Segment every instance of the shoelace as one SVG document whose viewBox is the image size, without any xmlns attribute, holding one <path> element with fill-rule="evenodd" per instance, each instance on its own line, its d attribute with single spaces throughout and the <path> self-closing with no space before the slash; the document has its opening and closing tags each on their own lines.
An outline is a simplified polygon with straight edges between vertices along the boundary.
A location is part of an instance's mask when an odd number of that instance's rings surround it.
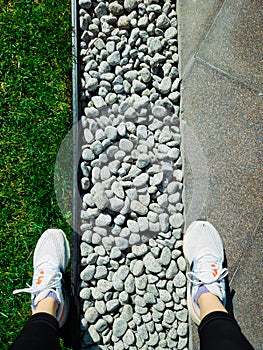
<svg viewBox="0 0 263 350">
<path fill-rule="evenodd" d="M 34 294 L 38 294 L 42 292 L 47 289 L 54 290 L 54 293 L 57 287 L 58 289 L 61 280 L 62 278 L 62 273 L 57 271 L 46 269 L 45 270 L 46 274 L 43 278 L 41 285 L 37 285 L 35 284 L 31 286 L 29 285 L 31 284 L 27 284 L 28 288 L 19 289 L 13 291 L 13 294 L 17 294 L 23 292 Z M 50 274 L 48 273 L 50 270 Z"/>
<path fill-rule="evenodd" d="M 215 282 L 217 282 L 224 278 L 228 273 L 228 269 L 226 268 L 222 268 L 222 264 L 221 261 L 219 261 L 217 257 L 211 254 L 204 254 L 202 255 L 196 259 L 196 265 L 195 272 L 187 272 L 187 274 L 186 275 L 189 281 L 196 285 L 207 284 L 211 284 Z M 216 271 L 215 276 L 213 276 L 212 271 Z M 212 269 L 211 264 L 215 265 Z"/>
</svg>

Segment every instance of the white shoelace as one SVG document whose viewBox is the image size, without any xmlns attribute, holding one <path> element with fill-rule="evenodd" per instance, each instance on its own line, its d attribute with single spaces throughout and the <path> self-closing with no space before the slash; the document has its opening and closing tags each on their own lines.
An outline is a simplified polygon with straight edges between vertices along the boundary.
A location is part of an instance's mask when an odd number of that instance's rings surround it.
<svg viewBox="0 0 263 350">
<path fill-rule="evenodd" d="M 13 291 L 13 294 L 17 294 L 23 292 L 29 293 L 32 294 L 38 294 L 48 289 L 54 291 L 56 294 L 56 290 L 59 286 L 60 282 L 62 278 L 62 273 L 58 271 L 54 271 L 53 269 L 45 269 L 46 274 L 43 277 L 42 283 L 39 285 L 35 284 L 31 286 L 27 283 L 28 288 L 19 289 Z"/>
<path fill-rule="evenodd" d="M 207 284 L 211 284 L 215 282 L 218 282 L 225 277 L 228 273 L 228 269 L 226 268 L 222 268 L 222 262 L 218 260 L 218 258 L 212 254 L 203 254 L 195 260 L 195 272 L 189 271 L 186 275 L 189 281 L 193 283 L 195 285 Z M 214 277 L 213 274 L 213 270 L 214 272 Z M 210 265 L 214 265 L 213 267 Z"/>
</svg>

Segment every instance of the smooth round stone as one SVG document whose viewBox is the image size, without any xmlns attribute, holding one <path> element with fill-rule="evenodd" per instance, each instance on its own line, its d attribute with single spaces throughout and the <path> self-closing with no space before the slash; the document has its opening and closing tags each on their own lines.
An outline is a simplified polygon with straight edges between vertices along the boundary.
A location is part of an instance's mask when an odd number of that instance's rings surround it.
<svg viewBox="0 0 263 350">
<path fill-rule="evenodd" d="M 112 327 L 113 332 L 113 336 L 117 338 L 118 338 L 122 337 L 125 333 L 127 329 L 128 326 L 126 321 L 124 319 L 120 318 L 116 318 L 113 323 L 113 329 Z"/>
<path fill-rule="evenodd" d="M 96 300 L 102 300 L 103 298 L 103 293 L 97 288 L 92 288 L 91 293 L 92 293 L 92 297 Z"/>
<path fill-rule="evenodd" d="M 145 84 L 140 81 L 136 79 L 132 81 L 132 87 L 134 92 L 139 92 L 146 89 L 146 84 Z"/>
<path fill-rule="evenodd" d="M 136 162 L 136 166 L 140 169 L 142 169 L 146 167 L 146 166 L 150 164 L 150 159 L 149 155 L 145 154 L 140 154 L 138 157 L 137 161 Z"/>
<path fill-rule="evenodd" d="M 148 220 L 153 223 L 156 223 L 159 219 L 159 217 L 157 213 L 152 211 L 149 211 L 147 215 Z"/>
<path fill-rule="evenodd" d="M 130 231 L 134 233 L 138 233 L 139 231 L 139 226 L 137 222 L 133 220 L 129 220 L 131 219 L 127 220 L 127 225 Z"/>
<path fill-rule="evenodd" d="M 110 140 L 115 140 L 117 137 L 117 129 L 115 127 L 111 126 L 107 126 L 105 129 L 105 133 L 107 138 Z"/>
<path fill-rule="evenodd" d="M 135 338 L 134 334 L 131 329 L 128 329 L 123 337 L 123 343 L 127 346 L 132 346 L 130 345 L 134 344 L 135 340 Z"/>
<path fill-rule="evenodd" d="M 119 292 L 123 291 L 123 284 L 122 280 L 119 279 L 116 274 L 114 274 L 112 280 L 113 287 L 115 290 Z"/>
<path fill-rule="evenodd" d="M 176 264 L 174 260 L 173 259 L 170 263 L 170 264 L 167 270 L 166 271 L 166 279 L 173 279 L 178 272 L 178 269 Z"/>
<path fill-rule="evenodd" d="M 171 132 L 168 130 L 163 130 L 160 135 L 159 138 L 159 142 L 161 143 L 165 143 L 169 142 L 172 138 L 173 137 Z M 169 153 L 167 156 L 169 157 Z"/>
<path fill-rule="evenodd" d="M 132 200 L 131 203 L 130 207 L 132 211 L 133 211 L 139 214 L 140 215 L 146 215 L 148 211 L 148 208 L 138 201 L 136 200 Z"/>
<path fill-rule="evenodd" d="M 95 307 L 98 312 L 100 315 L 104 315 L 106 311 L 106 305 L 104 301 L 102 300 L 95 300 Z"/>
<path fill-rule="evenodd" d="M 107 327 L 108 326 L 106 321 L 103 319 L 99 319 L 94 326 L 98 333 L 99 332 L 103 332 Z"/>
<path fill-rule="evenodd" d="M 147 270 L 153 273 L 157 273 L 161 272 L 161 266 L 157 260 L 156 260 L 152 254 L 153 253 L 149 253 L 151 252 L 147 253 L 143 259 L 143 262 Z"/>
<path fill-rule="evenodd" d="M 186 322 L 188 317 L 188 311 L 185 309 L 181 310 L 180 310 L 176 312 L 176 317 L 179 321 Z"/>
<path fill-rule="evenodd" d="M 147 276 L 144 274 L 140 276 L 135 278 L 135 284 L 136 288 L 140 289 L 141 290 L 145 290 L 145 289 L 147 285 Z"/>
<path fill-rule="evenodd" d="M 121 139 L 119 143 L 119 148 L 124 151 L 127 152 L 131 152 L 131 151 L 133 148 L 133 144 L 130 140 L 126 139 Z"/>
<path fill-rule="evenodd" d="M 188 324 L 184 322 L 180 322 L 182 323 L 179 323 L 179 325 L 177 329 L 177 333 L 178 335 L 183 337 L 187 335 L 188 331 Z"/>
<path fill-rule="evenodd" d="M 184 274 L 182 273 L 184 272 L 179 271 L 176 275 L 173 280 L 174 286 L 178 288 L 184 287 L 186 283 L 186 278 Z"/>
<path fill-rule="evenodd" d="M 121 304 L 126 304 L 128 302 L 129 298 L 129 296 L 127 292 L 125 291 L 121 291 L 121 293 L 119 295 L 119 300 Z"/>
<path fill-rule="evenodd" d="M 138 223 L 140 232 L 144 232 L 148 230 L 149 228 L 149 222 L 147 218 L 145 217 L 139 217 L 138 219 Z"/>
<path fill-rule="evenodd" d="M 123 306 L 121 314 L 121 318 L 128 322 L 132 319 L 133 315 L 133 309 L 131 305 L 127 304 Z"/>
<path fill-rule="evenodd" d="M 85 281 L 89 281 L 94 277 L 95 271 L 95 266 L 91 265 L 89 266 L 88 266 L 82 271 L 80 275 L 81 279 Z"/>
<path fill-rule="evenodd" d="M 98 86 L 98 79 L 94 78 L 90 78 L 86 84 L 85 87 L 88 91 L 92 91 L 92 92 L 96 90 Z"/>
<path fill-rule="evenodd" d="M 84 149 L 82 153 L 82 158 L 85 160 L 90 161 L 95 159 L 95 156 L 92 150 L 90 149 Z"/>
<path fill-rule="evenodd" d="M 165 307 L 165 303 L 160 299 L 157 299 L 157 303 L 153 306 L 158 312 L 162 312 L 164 311 L 166 306 Z"/>
<path fill-rule="evenodd" d="M 167 213 L 163 213 L 159 215 L 160 228 L 162 232 L 168 232 L 169 230 L 169 217 Z"/>
<path fill-rule="evenodd" d="M 135 187 L 141 187 L 146 186 L 146 183 L 147 185 L 149 179 L 149 175 L 146 173 L 142 173 L 133 180 L 133 183 Z"/>
<path fill-rule="evenodd" d="M 91 292 L 89 288 L 83 288 L 80 292 L 80 297 L 84 300 L 89 300 L 91 295 Z"/>
<path fill-rule="evenodd" d="M 152 333 L 154 334 L 150 334 L 149 339 L 147 342 L 147 344 L 152 347 L 153 347 L 157 345 L 159 341 L 159 336 L 157 332 Z"/>
<path fill-rule="evenodd" d="M 101 142 L 100 141 L 96 141 L 92 143 L 90 147 L 90 148 L 95 155 L 99 155 L 103 150 L 103 147 Z"/>
<path fill-rule="evenodd" d="M 120 258 L 122 254 L 120 249 L 119 248 L 115 246 L 115 247 L 112 248 L 110 254 L 110 258 L 113 259 L 118 259 Z"/>
<path fill-rule="evenodd" d="M 164 247 L 162 250 L 162 251 L 159 261 L 161 264 L 166 266 L 170 264 L 172 254 L 170 249 L 168 247 Z"/>
<path fill-rule="evenodd" d="M 118 22 L 117 24 L 120 29 L 129 29 L 130 27 L 130 21 L 128 17 L 129 16 L 123 15 L 119 17 Z"/>
<path fill-rule="evenodd" d="M 148 304 L 155 304 L 156 301 L 154 295 L 152 293 L 148 293 L 148 292 L 144 294 L 144 299 L 147 305 Z"/>
<path fill-rule="evenodd" d="M 163 194 L 157 198 L 157 203 L 161 206 L 159 207 L 163 207 L 166 208 L 168 205 L 168 195 L 165 193 Z"/>
<path fill-rule="evenodd" d="M 130 294 L 134 292 L 135 286 L 135 280 L 132 274 L 129 274 L 127 278 L 124 283 L 125 291 Z"/>
<path fill-rule="evenodd" d="M 96 343 L 98 343 L 100 340 L 100 336 L 96 330 L 94 326 L 95 325 L 90 325 L 87 332 L 85 334 L 83 340 L 85 344 L 90 345 Z"/>
<path fill-rule="evenodd" d="M 126 134 L 126 127 L 125 123 L 121 122 L 123 123 L 120 123 L 117 127 L 118 134 L 121 136 L 125 136 Z"/>
<path fill-rule="evenodd" d="M 124 205 L 124 201 L 122 199 L 115 197 L 111 198 L 110 198 L 109 202 L 110 206 L 110 209 L 116 212 L 118 212 L 122 209 Z"/>
<path fill-rule="evenodd" d="M 166 303 L 172 300 L 171 294 L 166 290 L 162 289 L 160 290 L 159 291 L 160 299 L 165 303 Z"/>
<path fill-rule="evenodd" d="M 119 182 L 115 181 L 112 184 L 111 189 L 116 196 L 121 199 L 124 199 L 125 197 L 125 195 L 123 187 Z"/>
<path fill-rule="evenodd" d="M 107 63 L 108 63 L 112 66 L 116 66 L 120 63 L 120 59 L 121 59 L 119 51 L 114 51 L 114 52 L 110 54 L 107 58 Z"/>
<path fill-rule="evenodd" d="M 170 338 L 174 340 L 177 338 L 177 330 L 175 328 L 171 328 L 168 333 L 168 338 Z"/>
<path fill-rule="evenodd" d="M 88 322 L 92 324 L 93 322 L 94 324 L 97 319 L 99 315 L 98 312 L 95 307 L 90 307 L 85 313 L 85 317 Z"/>
<path fill-rule="evenodd" d="M 122 237 L 115 237 L 115 243 L 117 247 L 121 250 L 123 250 L 127 249 L 129 244 L 128 240 Z"/>
<path fill-rule="evenodd" d="M 106 293 L 108 291 L 112 288 L 112 282 L 109 281 L 104 279 L 102 279 L 98 281 L 97 286 L 98 290 L 102 292 L 102 293 Z"/>
<path fill-rule="evenodd" d="M 100 177 L 102 181 L 104 181 L 110 178 L 111 176 L 111 174 L 109 168 L 106 166 L 102 167 L 102 168 L 100 172 Z"/>
<path fill-rule="evenodd" d="M 152 114 L 157 118 L 163 119 L 163 118 L 167 116 L 168 112 L 163 106 L 160 106 L 156 105 L 154 106 L 153 106 L 152 110 Z M 160 121 L 154 121 L 156 124 L 156 129 L 152 130 L 152 127 L 151 130 L 153 131 L 158 129 L 162 124 Z"/>
<path fill-rule="evenodd" d="M 100 109 L 104 108 L 105 106 L 106 108 L 106 103 L 102 97 L 100 96 L 93 96 L 91 99 L 94 104 L 95 108 Z"/>
<path fill-rule="evenodd" d="M 134 265 L 132 271 L 133 275 L 137 277 L 142 275 L 142 274 L 144 271 L 144 265 L 142 261 L 141 260 L 137 260 Z"/>
<path fill-rule="evenodd" d="M 119 305 L 119 301 L 115 299 L 111 300 L 110 300 L 106 302 L 106 308 L 108 312 L 111 312 L 117 309 Z"/>
<path fill-rule="evenodd" d="M 140 245 L 136 245 L 132 246 L 132 253 L 136 256 L 142 256 L 146 254 L 148 250 L 148 248 L 146 244 L 142 244 Z"/>
<path fill-rule="evenodd" d="M 179 189 L 179 183 L 177 182 L 170 182 L 167 187 L 167 190 L 168 194 L 175 194 Z"/>
<path fill-rule="evenodd" d="M 104 256 L 106 253 L 105 249 L 101 246 L 96 246 L 94 249 L 95 253 L 101 256 Z"/>
<path fill-rule="evenodd" d="M 122 267 L 121 265 L 116 273 L 116 275 L 119 279 L 124 280 L 125 280 L 129 273 L 129 267 L 127 265 L 123 265 Z"/>
<path fill-rule="evenodd" d="M 106 277 L 108 274 L 107 268 L 104 266 L 97 266 L 96 268 L 96 272 L 94 276 L 94 278 L 99 279 Z"/>
<path fill-rule="evenodd" d="M 174 322 L 175 318 L 175 313 L 173 311 L 169 310 L 165 310 L 164 313 L 163 320 L 165 323 L 172 324 Z"/>
<path fill-rule="evenodd" d="M 126 219 L 124 215 L 118 214 L 120 215 L 117 215 L 115 219 L 114 220 L 114 221 L 116 225 L 120 225 L 124 224 L 125 220 Z"/>
<path fill-rule="evenodd" d="M 141 240 L 140 235 L 136 233 L 131 233 L 130 237 L 129 238 L 129 244 L 131 245 L 138 244 Z"/>
<path fill-rule="evenodd" d="M 177 263 L 179 270 L 184 271 L 186 270 L 186 261 L 184 257 L 182 256 L 181 256 L 177 259 Z"/>
<path fill-rule="evenodd" d="M 167 40 L 175 38 L 177 34 L 177 32 L 176 28 L 172 27 L 171 27 L 166 30 L 164 36 L 165 34 L 165 37 Z"/>
<path fill-rule="evenodd" d="M 151 186 L 156 186 L 160 185 L 163 180 L 163 174 L 164 176 L 163 172 L 158 172 L 160 173 L 154 174 L 155 175 L 151 178 L 150 183 Z"/>
<path fill-rule="evenodd" d="M 174 228 L 178 228 L 182 226 L 184 222 L 184 219 L 182 214 L 181 213 L 177 213 L 172 215 L 171 215 L 169 219 L 170 225 Z"/>
<path fill-rule="evenodd" d="M 95 221 L 96 226 L 102 226 L 100 227 L 109 226 L 111 222 L 111 216 L 109 214 L 105 214 L 101 213 Z"/>
<path fill-rule="evenodd" d="M 144 66 L 140 72 L 140 74 L 141 78 L 144 83 L 149 83 L 151 81 L 152 77 L 150 71 L 146 68 Z"/>
</svg>

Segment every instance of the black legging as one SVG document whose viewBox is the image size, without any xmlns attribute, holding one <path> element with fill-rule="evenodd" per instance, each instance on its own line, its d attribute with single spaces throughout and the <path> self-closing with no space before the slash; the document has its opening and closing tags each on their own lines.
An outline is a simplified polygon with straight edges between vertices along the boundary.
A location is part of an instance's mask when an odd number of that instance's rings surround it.
<svg viewBox="0 0 263 350">
<path fill-rule="evenodd" d="M 198 329 L 200 340 L 200 349 L 203 350 L 253 350 L 253 348 L 245 337 L 242 333 L 236 321 L 228 314 L 220 311 L 216 311 L 211 313 L 204 317 Z"/>
<path fill-rule="evenodd" d="M 253 347 L 249 343 L 242 333 L 236 321 L 227 314 L 223 312 L 213 312 L 206 316 L 202 321 L 199 327 L 200 345 L 201 350 L 253 350 Z M 9 350 L 60 350 L 58 333 L 59 327 L 57 320 L 51 315 L 44 313 L 40 313 L 33 315 L 25 325 L 20 334 Z"/>
<path fill-rule="evenodd" d="M 52 316 L 46 313 L 37 313 L 30 318 L 26 323 L 23 328 L 21 332 L 15 341 L 8 350 L 60 350 L 59 339 L 59 325 L 57 320 Z"/>
</svg>

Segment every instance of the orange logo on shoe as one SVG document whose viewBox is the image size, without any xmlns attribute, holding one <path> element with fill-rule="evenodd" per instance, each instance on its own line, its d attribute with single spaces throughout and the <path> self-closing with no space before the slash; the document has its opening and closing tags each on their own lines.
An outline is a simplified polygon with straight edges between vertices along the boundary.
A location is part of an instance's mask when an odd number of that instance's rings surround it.
<svg viewBox="0 0 263 350">
<path fill-rule="evenodd" d="M 211 264 L 211 266 L 213 269 L 212 273 L 213 277 L 217 277 L 216 276 L 218 272 L 217 268 L 216 270 L 216 265 L 215 264 Z"/>
<path fill-rule="evenodd" d="M 41 284 L 44 277 L 44 272 L 42 269 L 39 273 L 38 280 L 37 278 L 36 284 L 39 285 Z"/>
</svg>

